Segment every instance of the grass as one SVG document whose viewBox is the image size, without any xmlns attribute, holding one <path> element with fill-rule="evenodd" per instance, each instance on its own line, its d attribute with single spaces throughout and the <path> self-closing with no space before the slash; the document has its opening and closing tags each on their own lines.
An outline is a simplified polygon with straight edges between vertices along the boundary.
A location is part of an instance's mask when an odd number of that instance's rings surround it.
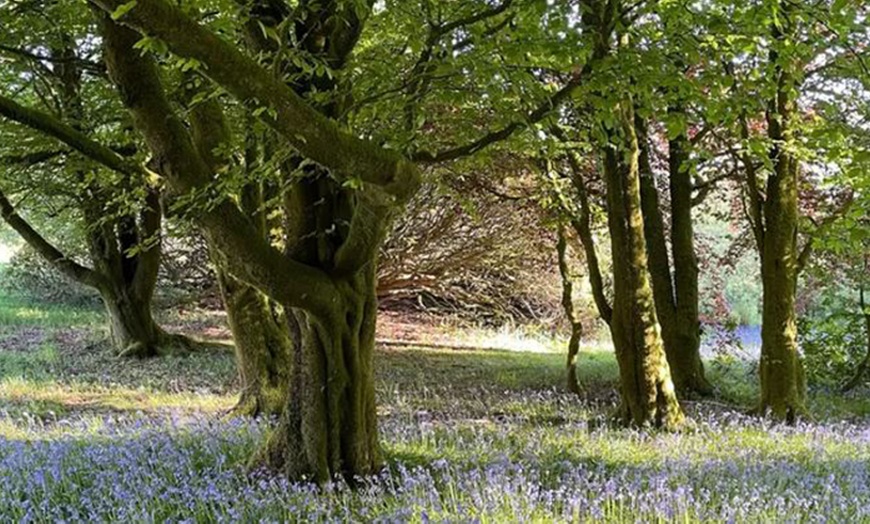
<svg viewBox="0 0 870 524">
<path fill-rule="evenodd" d="M 867 419 L 870 403 L 860 395 L 844 399 L 826 391 L 815 391 L 810 403 L 816 420 L 793 428 L 779 427 L 742 414 L 756 394 L 754 365 L 724 358 L 708 364 L 709 375 L 719 389 L 717 400 L 684 403 L 694 423 L 683 433 L 666 434 L 610 428 L 599 422 L 615 406 L 617 367 L 608 350 L 585 347 L 579 362 L 584 398 L 564 393 L 564 356 L 557 351 L 472 351 L 380 348 L 375 356 L 381 439 L 388 467 L 384 474 L 352 489 L 341 483 L 321 488 L 248 473 L 245 461 L 270 431 L 269 421 L 228 421 L 222 416 L 233 403 L 238 385 L 231 351 L 218 348 L 182 356 L 144 361 L 115 359 L 84 312 L 46 310 L 38 323 L 6 323 L 0 336 L 0 496 L 0 521 L 110 521 L 471 522 L 719 522 L 812 522 L 820 520 L 870 522 L 870 423 Z M 17 317 L 14 302 L 1 301 L 5 316 Z M 82 320 L 64 325 L 61 318 Z"/>
<path fill-rule="evenodd" d="M 76 308 L 60 304 L 47 304 L 36 302 L 25 297 L 10 296 L 0 293 L 0 329 L 15 327 L 37 326 L 44 327 L 63 327 L 96 325 L 101 322 L 103 313 L 99 309 L 81 308 Z"/>
</svg>

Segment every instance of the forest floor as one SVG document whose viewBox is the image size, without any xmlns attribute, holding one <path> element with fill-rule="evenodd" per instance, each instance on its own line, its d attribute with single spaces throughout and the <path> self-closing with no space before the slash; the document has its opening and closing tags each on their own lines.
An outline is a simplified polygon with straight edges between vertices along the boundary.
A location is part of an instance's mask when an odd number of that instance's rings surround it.
<svg viewBox="0 0 870 524">
<path fill-rule="evenodd" d="M 672 521 L 870 522 L 870 404 L 866 389 L 844 398 L 822 391 L 811 392 L 812 419 L 789 428 L 744 415 L 756 393 L 754 366 L 730 357 L 707 362 L 710 376 L 719 388 L 715 398 L 683 402 L 691 422 L 679 434 L 617 429 L 605 423 L 617 400 L 615 360 L 605 344 L 587 344 L 580 358 L 581 398 L 565 392 L 564 358 L 559 342 L 514 330 L 475 330 L 386 315 L 379 337 L 393 342 L 418 338 L 426 346 L 450 345 L 467 349 L 423 348 L 407 344 L 381 345 L 376 356 L 380 433 L 387 466 L 383 474 L 350 488 L 340 483 L 318 488 L 248 472 L 245 461 L 269 431 L 271 421 L 228 420 L 225 415 L 234 402 L 237 385 L 232 351 L 220 315 L 199 311 L 175 312 L 163 321 L 211 342 L 192 354 L 140 361 L 114 358 L 103 338 L 100 312 L 39 305 L 0 298 L 0 522 L 93 521 L 156 522 L 274 521 L 491 522 L 603 522 Z"/>
</svg>

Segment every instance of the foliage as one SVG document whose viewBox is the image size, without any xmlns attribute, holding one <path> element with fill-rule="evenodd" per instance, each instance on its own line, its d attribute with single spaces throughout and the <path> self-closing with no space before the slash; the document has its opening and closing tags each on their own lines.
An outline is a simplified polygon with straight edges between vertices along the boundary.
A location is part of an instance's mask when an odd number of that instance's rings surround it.
<svg viewBox="0 0 870 524">
<path fill-rule="evenodd" d="M 406 212 L 396 220 L 381 250 L 379 265 L 378 294 L 383 307 L 415 306 L 437 311 L 453 311 L 475 318 L 478 322 L 551 318 L 558 306 L 553 272 L 540 269 L 553 267 L 553 242 L 534 203 L 522 197 L 516 200 L 488 192 L 479 186 L 476 191 L 465 189 L 473 183 L 466 177 L 464 186 L 453 188 L 427 184 L 410 203 Z"/>
<path fill-rule="evenodd" d="M 14 295 L 37 301 L 75 306 L 93 306 L 100 304 L 100 299 L 95 290 L 72 280 L 59 272 L 54 268 L 42 257 L 34 252 L 29 246 L 25 245 L 17 251 L 10 261 L 2 270 L 0 277 L 0 292 L 9 295 Z"/>
</svg>

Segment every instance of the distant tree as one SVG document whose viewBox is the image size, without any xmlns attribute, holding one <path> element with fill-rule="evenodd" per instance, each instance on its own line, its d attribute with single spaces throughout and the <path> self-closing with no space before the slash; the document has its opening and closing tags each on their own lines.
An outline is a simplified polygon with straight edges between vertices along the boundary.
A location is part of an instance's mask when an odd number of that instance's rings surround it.
<svg viewBox="0 0 870 524">
<path fill-rule="evenodd" d="M 6 125 L 0 131 L 4 136 L 0 168 L 6 188 L 13 187 L 12 193 L 0 192 L 0 213 L 7 224 L 27 242 L 32 250 L 63 275 L 98 292 L 105 306 L 115 350 L 119 355 L 145 357 L 185 348 L 189 342 L 183 337 L 166 333 L 152 318 L 152 302 L 161 260 L 162 208 L 159 187 L 129 171 L 118 177 L 106 176 L 102 166 L 66 148 L 60 148 L 15 126 Z M 27 125 L 52 127 L 61 117 L 70 124 L 62 130 L 80 138 L 94 126 L 88 104 L 104 94 L 99 85 L 105 69 L 94 60 L 95 51 L 82 38 L 86 25 L 80 17 L 74 17 L 66 26 L 57 27 L 46 20 L 68 17 L 72 14 L 63 7 L 24 4 L 3 10 L 0 22 L 8 29 L 0 40 L 0 63 L 5 63 L 4 81 L 22 97 L 38 100 L 52 116 L 38 114 L 5 97 L 0 97 L 0 116 Z M 61 209 L 68 207 L 75 211 L 62 211 L 58 220 L 74 219 L 79 224 L 56 224 L 53 229 L 82 234 L 90 262 L 84 265 L 68 252 L 61 251 L 41 230 L 52 229 L 52 220 L 39 220 L 51 207 L 50 200 Z M 113 156 L 135 154 L 135 148 L 124 142 L 122 131 L 115 126 L 112 130 L 117 140 Z M 26 214 L 49 226 L 40 229 Z M 41 199 L 24 198 L 34 192 L 41 195 Z M 12 202 L 20 195 L 18 205 Z"/>
</svg>

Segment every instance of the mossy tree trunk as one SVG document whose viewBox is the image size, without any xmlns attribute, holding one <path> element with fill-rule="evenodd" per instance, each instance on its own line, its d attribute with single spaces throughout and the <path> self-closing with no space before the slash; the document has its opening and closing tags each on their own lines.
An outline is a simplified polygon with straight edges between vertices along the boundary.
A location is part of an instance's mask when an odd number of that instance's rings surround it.
<svg viewBox="0 0 870 524">
<path fill-rule="evenodd" d="M 763 196 L 758 190 L 754 170 L 748 169 L 750 199 L 756 207 L 754 225 L 760 253 L 763 294 L 761 357 L 759 367 L 761 388 L 760 411 L 771 415 L 776 419 L 792 422 L 805 412 L 806 385 L 803 364 L 798 353 L 795 300 L 799 267 L 797 239 L 798 233 L 798 183 L 799 163 L 792 148 L 795 141 L 795 90 L 797 83 L 794 73 L 797 65 L 779 57 L 778 51 L 793 35 L 795 24 L 788 4 L 782 3 L 777 6 L 779 21 L 772 26 L 773 47 L 770 58 L 776 84 L 774 96 L 768 104 L 767 130 L 770 141 L 770 160 L 773 167 L 767 178 L 766 190 Z"/>
<path fill-rule="evenodd" d="M 668 160 L 671 225 L 671 252 L 669 257 L 665 225 L 657 188 L 649 156 L 649 139 L 645 122 L 637 118 L 637 126 L 640 143 L 641 199 L 647 248 L 657 315 L 661 326 L 665 349 L 676 389 L 682 393 L 710 394 L 713 386 L 706 379 L 700 353 L 700 325 L 699 316 L 698 269 L 694 246 L 693 222 L 691 217 L 692 199 L 692 183 L 690 171 L 685 164 L 688 159 L 688 139 L 683 135 L 670 139 Z"/>
<path fill-rule="evenodd" d="M 373 356 L 377 307 L 373 271 L 368 269 L 338 283 L 339 294 L 336 298 L 333 311 L 326 315 L 297 312 L 295 320 L 299 323 L 300 348 L 295 357 L 288 399 L 278 427 L 254 459 L 253 464 L 291 477 L 325 481 L 339 475 L 348 480 L 377 471 L 382 462 L 377 432 L 373 369 Z"/>
<path fill-rule="evenodd" d="M 607 218 L 610 235 L 613 273 L 613 305 L 599 304 L 602 317 L 608 320 L 620 373 L 621 403 L 619 417 L 624 424 L 641 427 L 676 428 L 682 424 L 684 417 L 674 389 L 657 315 L 650 275 L 641 198 L 640 151 L 633 100 L 627 90 L 601 96 L 610 104 L 598 110 L 609 113 L 598 126 L 607 202 Z M 628 44 L 627 36 L 621 34 L 617 51 L 612 48 L 616 29 L 620 22 L 622 3 L 617 0 L 592 0 L 584 3 L 582 23 L 593 44 L 592 64 L 603 63 Z M 580 169 L 574 156 L 572 167 L 576 177 Z"/>
<path fill-rule="evenodd" d="M 259 289 L 234 276 L 216 241 L 206 232 L 206 238 L 233 340 L 241 391 L 238 402 L 231 412 L 232 416 L 278 416 L 284 410 L 289 384 L 292 354 L 299 336 L 292 330 L 288 330 L 287 313 Z M 187 101 L 192 143 L 210 170 L 216 172 L 229 168 L 230 163 L 226 155 L 227 146 L 231 140 L 229 128 L 219 104 L 214 99 L 191 104 L 195 89 L 189 89 Z M 263 186 L 253 173 L 261 164 L 261 152 L 252 136 L 247 136 L 243 165 L 246 182 L 239 191 L 238 207 L 248 217 L 256 234 L 266 242 L 270 242 L 270 225 L 266 215 Z"/>
<path fill-rule="evenodd" d="M 120 21 L 165 40 L 173 52 L 200 60 L 208 77 L 242 100 L 257 100 L 275 110 L 275 119 L 266 112 L 264 121 L 299 153 L 288 190 L 283 192 L 283 247 L 274 245 L 235 201 L 220 198 L 210 206 L 197 206 L 192 215 L 206 233 L 232 277 L 258 289 L 286 312 L 288 334 L 298 328 L 298 343 L 292 353 L 289 382 L 281 421 L 263 449 L 255 455 L 251 465 L 280 471 L 295 479 L 303 477 L 323 481 L 338 477 L 350 479 L 376 471 L 382 466 L 377 438 L 372 359 L 376 316 L 375 277 L 378 248 L 392 212 L 401 208 L 420 186 L 420 171 L 405 158 L 342 131 L 331 118 L 342 113 L 336 99 L 315 109 L 301 99 L 309 85 L 320 93 L 330 91 L 326 76 L 297 80 L 289 86 L 165 2 L 140 0 Z M 214 167 L 168 102 L 151 58 L 132 51 L 140 36 L 103 16 L 108 69 L 156 160 L 155 164 L 176 192 L 202 189 L 213 177 Z M 321 7 L 307 4 L 303 8 L 315 10 L 298 20 L 299 45 L 325 59 L 333 70 L 340 70 L 362 27 L 354 9 L 339 10 L 331 3 Z M 96 2 L 110 12 L 117 7 L 116 2 Z M 349 177 L 358 177 L 364 185 L 344 183 Z"/>
<path fill-rule="evenodd" d="M 293 333 L 288 330 L 288 321 L 284 313 L 276 309 L 265 295 L 257 289 L 237 279 L 224 270 L 217 268 L 217 275 L 229 325 L 232 333 L 241 388 L 240 398 L 233 411 L 233 415 L 252 416 L 278 416 L 284 408 L 288 391 L 294 342 Z"/>
<path fill-rule="evenodd" d="M 158 192 L 151 192 L 147 197 L 139 219 L 129 215 L 107 220 L 100 215 L 98 209 L 92 205 L 85 207 L 85 216 L 93 225 L 88 232 L 88 236 L 92 267 L 83 266 L 60 251 L 20 216 L 6 196 L 0 191 L 0 210 L 5 221 L 42 257 L 57 270 L 75 281 L 98 291 L 104 304 L 114 351 L 121 356 L 150 357 L 189 346 L 187 340 L 182 336 L 168 334 L 153 320 L 151 308 L 161 259 L 160 234 L 162 212 Z M 134 248 L 139 250 L 134 254 L 129 253 Z"/>
<path fill-rule="evenodd" d="M 624 423 L 639 426 L 674 428 L 681 424 L 683 417 L 674 389 L 657 318 L 649 272 L 640 195 L 639 147 L 634 125 L 634 116 L 630 101 L 626 99 L 617 109 L 620 113 L 621 127 L 616 134 L 611 134 L 610 143 L 619 147 L 607 146 L 604 155 L 604 177 L 607 189 L 608 219 L 612 248 L 614 293 L 611 323 L 611 333 L 619 366 L 622 398 L 621 416 Z"/>
<path fill-rule="evenodd" d="M 187 348 L 189 342 L 182 336 L 168 334 L 154 321 L 151 307 L 158 277 L 161 257 L 161 245 L 162 209 L 159 192 L 152 190 L 147 195 L 144 208 L 138 217 L 128 214 L 123 214 L 108 222 L 99 215 L 106 209 L 99 198 L 95 200 L 96 205 L 85 206 L 85 217 L 92 226 L 88 233 L 89 249 L 94 269 L 101 277 L 97 287 L 105 307 L 110 327 L 111 338 L 116 351 L 120 356 L 151 357 Z"/>
</svg>

